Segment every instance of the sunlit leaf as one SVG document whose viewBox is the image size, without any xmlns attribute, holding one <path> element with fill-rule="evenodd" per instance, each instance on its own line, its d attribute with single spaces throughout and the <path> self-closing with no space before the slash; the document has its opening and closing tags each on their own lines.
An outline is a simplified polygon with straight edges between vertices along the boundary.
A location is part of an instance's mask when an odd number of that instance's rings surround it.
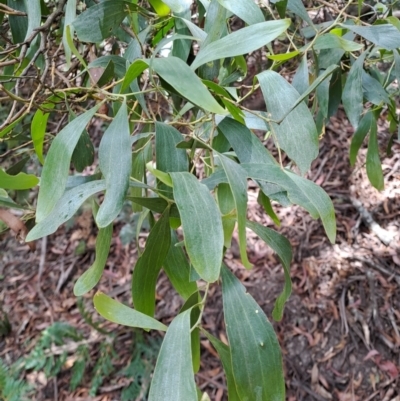
<svg viewBox="0 0 400 401">
<path fill-rule="evenodd" d="M 131 327 L 136 327 L 157 330 L 164 331 L 168 330 L 166 326 L 153 318 L 146 315 L 126 306 L 119 302 L 114 300 L 101 292 L 97 292 L 93 298 L 94 306 L 99 314 L 109 321 L 119 324 Z"/>
</svg>

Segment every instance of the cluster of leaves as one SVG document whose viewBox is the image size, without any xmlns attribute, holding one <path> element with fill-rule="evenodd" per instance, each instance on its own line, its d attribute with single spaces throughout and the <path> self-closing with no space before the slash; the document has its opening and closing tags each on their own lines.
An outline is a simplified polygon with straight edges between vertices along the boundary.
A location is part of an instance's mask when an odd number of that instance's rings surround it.
<svg viewBox="0 0 400 401">
<path fill-rule="evenodd" d="M 149 400 L 198 400 L 195 375 L 200 365 L 200 335 L 206 336 L 216 349 L 224 367 L 230 400 L 285 400 L 282 359 L 276 335 L 265 314 L 229 269 L 222 264 L 237 225 L 241 262 L 247 269 L 252 267 L 246 252 L 246 229 L 252 230 L 278 254 L 285 272 L 285 287 L 276 301 L 272 317 L 279 321 L 291 289 L 290 273 L 291 249 L 288 240 L 272 229 L 247 220 L 247 182 L 252 179 L 259 189 L 258 200 L 274 223 L 280 225 L 271 202 L 302 205 L 314 218 L 320 218 L 330 241 L 335 242 L 336 228 L 333 205 L 325 191 L 304 176 L 318 153 L 318 139 L 341 103 L 355 131 L 350 151 L 352 164 L 368 132 L 367 173 L 374 187 L 383 188 L 377 133 L 377 118 L 386 111 L 393 140 L 399 121 L 394 100 L 399 91 L 395 81 L 400 79 L 400 23 L 389 7 L 373 10 L 373 17 L 362 15 L 362 1 L 358 1 L 355 16 L 349 13 L 352 0 L 343 9 L 324 1 L 312 10 L 316 19 L 323 10 L 330 17 L 318 23 L 300 0 L 276 0 L 259 6 L 252 0 L 154 0 L 149 3 L 137 0 L 95 1 L 60 0 L 46 4 L 38 0 L 10 0 L 0 3 L 2 17 L 11 30 L 3 44 L 5 58 L 1 89 L 13 104 L 0 132 L 0 137 L 9 147 L 5 154 L 32 154 L 18 169 L 0 169 L 0 188 L 12 191 L 0 193 L 1 206 L 26 210 L 26 218 L 35 213 L 35 225 L 25 239 L 30 242 L 51 234 L 72 217 L 87 199 L 93 199 L 93 215 L 98 228 L 95 263 L 75 282 L 74 295 L 82 296 L 97 286 L 106 265 L 115 221 L 127 201 L 138 215 L 137 231 L 147 218 L 151 230 L 131 275 L 133 309 L 99 292 L 93 297 L 96 310 L 109 321 L 140 328 L 166 331 L 150 387 Z M 162 268 L 185 303 L 168 328 L 154 318 L 156 282 Z M 201 324 L 210 285 L 222 282 L 224 316 L 229 346 L 205 331 Z M 13 193 L 37 186 L 40 177 L 22 172 L 26 162 L 33 159 L 42 165 L 36 209 L 14 202 Z M 263 48 L 268 60 L 265 70 L 257 74 L 251 87 L 240 85 L 247 72 L 245 55 Z M 107 124 L 98 148 L 95 174 L 76 175 L 94 162 L 95 150 L 87 128 L 93 118 L 102 118 Z M 246 109 L 243 101 L 260 87 L 268 112 Z M 264 131 L 276 147 L 278 156 L 276 160 L 252 130 Z M 291 85 L 279 72 L 285 62 L 296 67 Z M 231 19 L 239 19 L 245 26 L 231 33 Z M 32 78 L 35 83 L 34 90 L 24 95 L 22 88 Z M 53 133 L 49 128 L 50 115 L 61 121 Z M 102 47 L 112 49 L 96 59 L 93 54 Z M 386 73 L 377 68 L 381 62 L 390 65 Z M 284 166 L 282 152 L 292 161 Z"/>
</svg>

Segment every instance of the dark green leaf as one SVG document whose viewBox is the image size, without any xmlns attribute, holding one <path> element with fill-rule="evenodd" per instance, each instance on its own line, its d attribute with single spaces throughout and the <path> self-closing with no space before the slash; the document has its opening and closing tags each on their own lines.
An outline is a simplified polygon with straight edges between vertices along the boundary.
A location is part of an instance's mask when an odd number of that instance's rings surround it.
<svg viewBox="0 0 400 401">
<path fill-rule="evenodd" d="M 281 34 L 286 31 L 290 24 L 290 20 L 287 19 L 283 20 L 269 21 L 259 23 L 243 28 L 228 35 L 207 45 L 202 47 L 191 66 L 193 70 L 211 61 L 246 54 L 254 51 L 269 43 L 275 39 Z"/>
<path fill-rule="evenodd" d="M 214 200 L 206 186 L 200 183 L 192 174 L 184 172 L 178 173 L 170 173 L 173 183 L 175 200 L 181 217 L 186 247 L 191 263 L 201 278 L 208 282 L 215 282 L 219 277 L 224 239 L 221 217 L 220 213 Z"/>
<path fill-rule="evenodd" d="M 384 189 L 384 180 L 381 163 L 379 155 L 379 149 L 377 137 L 377 122 L 373 117 L 371 123 L 371 128 L 369 138 L 367 155 L 366 162 L 366 169 L 368 177 L 371 183 L 376 189 L 380 191 Z"/>
<path fill-rule="evenodd" d="M 346 83 L 343 90 L 342 99 L 343 104 L 348 118 L 354 128 L 357 128 L 360 118 L 362 114 L 363 106 L 362 76 L 363 72 L 363 63 L 367 52 L 363 52 L 359 57 L 354 63 L 351 68 L 347 78 Z"/>
<path fill-rule="evenodd" d="M 58 201 L 50 213 L 33 228 L 29 233 L 26 239 L 27 242 L 40 238 L 53 233 L 57 230 L 59 226 L 71 218 L 87 198 L 105 189 L 105 180 L 98 180 L 96 181 L 88 182 L 78 186 L 65 192 L 63 196 Z"/>
<path fill-rule="evenodd" d="M 284 269 L 285 281 L 284 289 L 277 299 L 272 313 L 273 317 L 276 321 L 281 321 L 283 314 L 284 306 L 291 293 L 292 287 L 290 272 L 290 265 L 292 258 L 292 249 L 290 243 L 286 237 L 269 228 L 255 222 L 247 221 L 247 226 L 278 254 Z"/>
<path fill-rule="evenodd" d="M 118 215 L 122 207 L 128 189 L 132 163 L 132 154 L 130 142 L 130 131 L 126 103 L 124 102 L 121 106 L 117 114 L 107 129 L 102 138 L 99 149 L 99 164 L 106 182 L 106 192 L 104 200 L 99 209 L 96 219 L 99 228 L 108 226 Z"/>
<path fill-rule="evenodd" d="M 163 341 L 157 361 L 149 394 L 149 401 L 197 401 L 197 394 L 192 365 L 190 329 L 190 316 L 191 310 L 188 310 L 175 317 L 168 329 Z"/>
<path fill-rule="evenodd" d="M 49 215 L 53 208 L 64 192 L 68 176 L 71 157 L 82 132 L 100 106 L 96 106 L 80 115 L 76 118 L 60 131 L 53 141 L 50 148 L 43 167 L 41 178 L 41 183 L 38 197 L 36 215 L 36 221 L 39 222 Z"/>
<path fill-rule="evenodd" d="M 72 155 L 71 160 L 75 168 L 78 172 L 82 172 L 85 168 L 93 164 L 94 160 L 94 147 L 90 139 L 88 132 L 84 130 L 80 137 Z"/>
<path fill-rule="evenodd" d="M 272 326 L 261 308 L 247 292 L 245 288 L 240 282 L 225 266 L 222 270 L 222 288 L 224 315 L 227 333 L 231 351 L 232 367 L 238 395 L 242 400 L 255 401 L 285 401 L 285 390 L 282 360 L 279 343 Z"/>
<path fill-rule="evenodd" d="M 176 246 L 178 239 L 174 231 L 171 235 L 171 243 L 169 251 L 163 263 L 164 270 L 176 291 L 186 300 L 197 290 L 197 286 L 195 282 L 190 282 L 189 278 L 190 270 L 190 265 L 181 247 Z"/>
<path fill-rule="evenodd" d="M 305 21 L 311 26 L 315 29 L 314 25 L 302 1 L 300 0 L 288 0 L 287 7 L 289 9 L 297 15 L 303 20 Z"/>
<path fill-rule="evenodd" d="M 353 136 L 350 147 L 350 165 L 354 166 L 358 152 L 361 147 L 364 140 L 366 136 L 370 130 L 373 117 L 372 112 L 368 112 L 362 117 L 358 126 Z"/>
<path fill-rule="evenodd" d="M 271 204 L 270 198 L 266 195 L 265 195 L 263 191 L 259 191 L 257 202 L 263 207 L 265 211 L 268 215 L 279 228 L 280 224 L 280 221 L 278 217 L 274 211 Z"/>
<path fill-rule="evenodd" d="M 145 250 L 138 260 L 135 266 L 132 277 L 132 297 L 134 306 L 137 310 L 150 316 L 154 316 L 155 306 L 155 291 L 157 278 L 162 266 L 170 248 L 171 240 L 169 222 L 169 209 L 166 210 L 152 229 L 147 239 Z"/>
<path fill-rule="evenodd" d="M 104 1 L 89 8 L 81 14 L 78 17 L 73 23 L 75 29 L 78 37 L 81 41 L 97 43 L 110 36 L 113 29 L 118 26 L 129 12 L 129 7 L 132 6 L 132 2 L 121 0 L 116 0 L 112 1 Z"/>
<path fill-rule="evenodd" d="M 168 330 L 166 326 L 158 321 L 146 315 L 126 306 L 121 303 L 114 300 L 101 292 L 95 294 L 93 299 L 94 305 L 98 313 L 106 319 L 112 322 L 131 327 L 136 327 L 164 331 Z"/>
<path fill-rule="evenodd" d="M 279 125 L 270 121 L 270 126 L 277 140 L 279 145 L 298 166 L 303 175 L 310 167 L 311 163 L 316 157 L 318 153 L 318 135 L 313 118 L 307 106 L 300 99 L 300 104 L 287 114 L 288 108 L 290 111 L 290 106 L 296 104 L 300 96 L 296 90 L 281 76 L 277 73 L 273 71 L 266 71 L 257 75 L 267 107 L 268 111 L 271 115 L 272 120 L 279 121 L 283 118 L 283 121 Z"/>
<path fill-rule="evenodd" d="M 388 94 L 379 81 L 370 75 L 363 71 L 362 78 L 362 84 L 364 97 L 370 102 L 378 106 L 383 103 L 390 104 L 390 99 Z"/>
</svg>

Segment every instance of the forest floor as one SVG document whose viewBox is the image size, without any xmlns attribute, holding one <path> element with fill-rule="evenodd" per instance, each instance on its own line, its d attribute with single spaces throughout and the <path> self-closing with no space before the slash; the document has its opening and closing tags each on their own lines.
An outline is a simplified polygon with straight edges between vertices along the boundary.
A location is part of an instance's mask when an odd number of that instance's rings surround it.
<svg viewBox="0 0 400 401">
<path fill-rule="evenodd" d="M 328 400 L 347 401 L 400 401 L 400 144 L 395 141 L 391 156 L 382 155 L 386 190 L 379 192 L 372 188 L 367 179 L 364 166 L 366 149 L 362 148 L 355 168 L 350 167 L 348 155 L 349 144 L 353 131 L 339 110 L 338 116 L 332 119 L 321 142 L 319 157 L 314 163 L 308 177 L 323 187 L 333 200 L 336 212 L 338 231 L 336 244 L 330 245 L 320 221 L 314 220 L 298 206 L 275 207 L 282 224 L 277 230 L 288 237 L 293 247 L 293 259 L 291 270 L 293 293 L 285 309 L 283 320 L 274 324 L 283 351 L 288 401 Z M 158 332 L 143 336 L 139 332 L 106 322 L 95 313 L 91 300 L 94 292 L 87 295 L 80 304 L 73 294 L 75 280 L 93 263 L 96 231 L 90 211 L 83 208 L 80 214 L 53 235 L 37 242 L 37 252 L 30 252 L 27 246 L 19 244 L 11 234 L 3 234 L 0 238 L 0 304 L 8 316 L 12 331 L 0 339 L 0 358 L 8 365 L 38 349 L 46 329 L 55 322 L 65 322 L 77 329 L 82 338 L 70 338 L 57 345 L 50 345 L 33 358 L 46 360 L 47 365 L 37 372 L 31 369 L 24 370 L 24 378 L 35 389 L 31 398 L 37 401 L 51 400 L 80 401 L 144 400 L 161 337 Z M 249 257 L 255 268 L 249 271 L 241 267 L 235 245 L 226 256 L 226 263 L 242 281 L 270 318 L 273 304 L 283 285 L 283 271 L 278 259 L 266 245 L 249 231 Z M 129 302 L 131 272 L 137 255 L 135 241 L 130 241 L 130 226 L 120 221 L 115 227 L 111 252 L 102 280 L 97 288 L 123 302 Z M 226 400 L 226 389 L 222 368 L 210 343 L 203 337 L 201 370 L 196 377 L 199 387 L 208 393 L 212 401 Z M 157 318 L 168 324 L 183 302 L 172 288 L 166 277 L 162 275 L 157 286 Z M 226 340 L 223 320 L 220 287 L 212 286 L 202 324 L 221 340 Z M 248 218 L 269 226 L 274 226 L 257 203 L 257 193 L 250 186 Z M 80 349 L 87 369 L 82 382 L 74 391 L 70 390 L 71 370 Z M 105 376 L 95 396 L 89 395 L 96 364 L 101 358 L 110 360 L 110 366 L 97 376 Z M 369 213 L 375 222 L 392 240 L 385 246 L 380 230 L 372 230 L 365 217 Z M 385 149 L 389 135 L 383 123 L 380 127 L 382 141 L 380 149 Z M 58 359 L 60 372 L 53 378 L 44 375 L 44 368 L 55 371 Z M 142 246 L 147 235 L 144 231 L 139 241 Z M 84 318 L 79 309 L 85 309 Z M 130 397 L 126 389 L 131 386 Z"/>
</svg>

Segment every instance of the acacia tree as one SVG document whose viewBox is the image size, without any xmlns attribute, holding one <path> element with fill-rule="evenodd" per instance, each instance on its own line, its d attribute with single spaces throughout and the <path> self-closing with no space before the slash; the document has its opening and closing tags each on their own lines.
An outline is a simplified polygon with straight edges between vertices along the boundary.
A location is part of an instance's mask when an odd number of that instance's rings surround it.
<svg viewBox="0 0 400 401">
<path fill-rule="evenodd" d="M 385 111 L 393 138 L 399 126 L 395 103 L 400 75 L 400 23 L 388 5 L 364 6 L 362 2 L 302 2 L 298 0 L 263 1 L 245 0 L 148 0 L 81 1 L 4 0 L 0 2 L 2 113 L 7 112 L 0 128 L 4 168 L 0 170 L 2 220 L 24 233 L 25 227 L 7 208 L 24 210 L 24 221 L 34 217 L 36 222 L 26 237 L 27 243 L 52 234 L 90 198 L 98 230 L 95 263 L 75 282 L 74 293 L 80 297 L 94 288 L 101 278 L 108 257 L 115 219 L 127 201 L 139 216 L 138 230 L 147 218 L 152 229 L 132 271 L 132 307 L 123 304 L 98 291 L 93 299 L 96 310 L 106 319 L 127 326 L 166 331 L 151 384 L 149 400 L 196 400 L 204 395 L 196 388 L 195 375 L 200 365 L 200 336 L 206 336 L 218 352 L 226 375 L 229 400 L 285 400 L 285 390 L 281 353 L 274 330 L 265 314 L 222 260 L 231 243 L 233 231 L 237 227 L 241 261 L 245 268 L 252 269 L 246 253 L 246 229 L 250 229 L 279 255 L 286 280 L 271 315 L 279 322 L 291 290 L 290 272 L 291 248 L 288 240 L 271 228 L 246 219 L 248 179 L 254 181 L 259 189 L 258 200 L 274 223 L 280 225 L 271 202 L 302 205 L 314 218 L 320 218 L 330 241 L 335 242 L 336 228 L 333 204 L 324 190 L 304 176 L 318 153 L 318 143 L 328 121 L 341 103 L 355 131 L 350 150 L 350 163 L 354 163 L 358 151 L 368 135 L 367 172 L 373 187 L 383 189 L 383 177 L 379 157 L 377 119 Z M 154 318 L 156 282 L 162 268 L 185 303 L 168 327 Z M 210 285 L 222 285 L 224 319 L 229 345 L 223 343 L 201 327 Z M 246 55 L 261 49 L 267 60 L 249 87 L 240 83 L 247 74 Z M 96 156 L 88 128 L 94 119 L 102 119 L 106 125 Z M 260 87 L 268 111 L 248 110 L 242 103 Z M 37 185 L 40 189 L 29 206 L 17 202 L 19 192 L 30 188 L 35 195 Z M 275 159 L 252 130 L 263 131 L 277 150 Z M 295 70 L 291 83 L 279 73 L 286 62 Z M 39 174 L 26 174 L 26 167 L 40 163 Z M 97 161 L 95 174 L 78 174 Z M 48 120 L 59 121 L 55 132 L 48 129 Z M 232 20 L 239 22 L 240 28 L 232 31 Z M 379 63 L 388 64 L 385 73 L 378 68 Z M 283 152 L 291 161 L 285 165 Z"/>
</svg>

